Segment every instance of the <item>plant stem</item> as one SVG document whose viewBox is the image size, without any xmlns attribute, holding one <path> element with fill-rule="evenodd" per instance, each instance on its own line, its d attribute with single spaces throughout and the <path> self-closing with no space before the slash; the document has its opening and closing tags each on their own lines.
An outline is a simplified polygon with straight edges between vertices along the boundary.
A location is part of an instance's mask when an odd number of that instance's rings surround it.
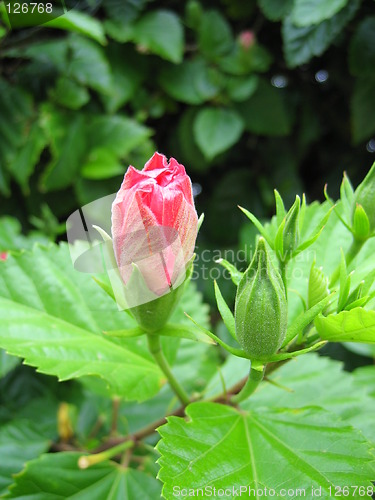
<svg viewBox="0 0 375 500">
<path fill-rule="evenodd" d="M 120 403 L 120 398 L 116 397 L 114 397 L 112 401 L 112 415 L 111 430 L 111 434 L 115 434 L 117 431 L 118 418 Z"/>
<path fill-rule="evenodd" d="M 156 362 L 166 377 L 171 387 L 177 396 L 180 401 L 184 406 L 188 405 L 190 401 L 189 397 L 183 388 L 179 383 L 174 376 L 168 363 L 163 354 L 160 340 L 160 336 L 156 334 L 147 334 L 148 343 L 149 349 Z"/>
<path fill-rule="evenodd" d="M 284 262 L 286 261 L 280 259 L 279 261 L 279 265 L 281 277 L 284 285 L 285 291 L 285 295 L 287 299 L 287 285 L 286 270 L 287 262 Z"/>
<path fill-rule="evenodd" d="M 111 458 L 126 450 L 131 448 L 134 446 L 134 442 L 131 440 L 127 440 L 113 447 L 99 453 L 86 456 L 81 456 L 78 462 L 79 468 L 84 469 L 88 468 L 92 465 L 102 462 Z"/>
<path fill-rule="evenodd" d="M 264 366 L 259 369 L 254 369 L 252 366 L 250 369 L 249 377 L 240 392 L 231 398 L 231 402 L 236 404 L 241 402 L 246 399 L 255 391 L 259 384 L 263 379 L 265 368 Z"/>
<path fill-rule="evenodd" d="M 349 266 L 353 259 L 354 259 L 361 249 L 366 240 L 359 240 L 355 238 L 354 237 L 350 247 L 345 255 L 346 265 Z M 332 275 L 329 283 L 329 287 L 333 287 L 338 280 L 340 276 L 340 264 L 335 270 Z"/>
</svg>

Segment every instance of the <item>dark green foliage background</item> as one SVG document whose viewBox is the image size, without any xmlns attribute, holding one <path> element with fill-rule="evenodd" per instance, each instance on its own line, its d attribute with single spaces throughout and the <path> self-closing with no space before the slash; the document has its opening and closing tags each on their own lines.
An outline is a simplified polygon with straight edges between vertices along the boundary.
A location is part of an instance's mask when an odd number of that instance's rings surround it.
<svg viewBox="0 0 375 500">
<path fill-rule="evenodd" d="M 78 206 L 117 190 L 128 164 L 141 168 L 155 149 L 182 162 L 193 180 L 202 186 L 202 192 L 197 198 L 198 211 L 206 213 L 204 237 L 216 246 L 236 245 L 243 218 L 238 215 L 235 205 L 242 204 L 260 216 L 273 214 L 272 188 L 277 187 L 287 201 L 291 201 L 296 192 L 306 191 L 309 199 L 320 198 L 325 181 L 337 188 L 342 171 L 346 170 L 356 185 L 374 160 L 366 145 L 375 133 L 375 104 L 373 91 L 375 79 L 375 6 L 373 1 L 312 2 L 285 0 L 198 2 L 127 0 L 85 0 L 68 13 L 68 22 L 56 17 L 52 24 L 11 30 L 7 26 L 6 7 L 2 5 L 0 87 L 0 172 L 1 214 L 16 215 L 27 230 L 35 224 L 54 239 L 62 230 L 58 225 Z M 254 39 L 248 49 L 240 44 L 241 33 L 250 31 Z M 327 72 L 328 79 L 320 84 L 315 76 L 322 70 Z"/>
</svg>

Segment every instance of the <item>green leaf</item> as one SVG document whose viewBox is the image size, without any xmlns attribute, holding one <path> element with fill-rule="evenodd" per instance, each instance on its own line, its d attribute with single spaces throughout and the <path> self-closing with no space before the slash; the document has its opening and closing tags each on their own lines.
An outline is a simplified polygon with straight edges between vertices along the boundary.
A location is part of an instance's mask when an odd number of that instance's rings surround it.
<svg viewBox="0 0 375 500">
<path fill-rule="evenodd" d="M 39 372 L 57 376 L 62 380 L 92 375 L 104 378 L 112 394 L 117 394 L 130 399 L 145 399 L 157 393 L 160 387 L 161 373 L 152 360 L 143 339 L 140 343 L 138 339 L 119 342 L 104 337 L 101 332 L 122 329 L 127 326 L 134 327 L 135 323 L 126 315 L 117 309 L 116 305 L 106 293 L 97 286 L 89 275 L 75 271 L 71 262 L 67 245 L 61 245 L 60 247 L 52 246 L 48 249 L 38 248 L 7 259 L 0 268 L 0 295 L 0 314 L 2 326 L 0 334 L 0 345 L 10 353 L 25 358 L 27 364 L 38 367 Z"/>
<path fill-rule="evenodd" d="M 183 57 L 184 41 L 184 35 L 182 26 L 179 17 L 171 11 L 163 10 L 159 10 L 143 15 L 140 20 L 136 22 L 133 28 L 133 38 L 136 43 L 165 59 L 175 63 L 180 63 Z"/>
<path fill-rule="evenodd" d="M 194 133 L 196 142 L 207 159 L 212 159 L 218 154 L 228 149 L 238 141 L 243 131 L 243 122 L 240 116 L 233 110 L 222 108 L 203 108 L 197 115 L 194 124 Z"/>
<path fill-rule="evenodd" d="M 0 378 L 4 377 L 7 373 L 11 371 L 14 367 L 18 365 L 19 361 L 20 360 L 16 357 L 15 357 L 8 355 L 5 351 L 0 349 Z"/>
<path fill-rule="evenodd" d="M 12 482 L 12 474 L 19 472 L 27 461 L 37 457 L 42 453 L 46 452 L 50 444 L 49 439 L 45 437 L 38 427 L 37 423 L 33 423 L 25 419 L 16 419 L 4 425 L 0 428 L 0 456 L 6 457 L 6 460 L 1 460 L 0 465 L 0 494 L 6 492 L 4 491 Z"/>
<path fill-rule="evenodd" d="M 198 29 L 198 41 L 201 52 L 209 57 L 214 58 L 219 57 L 230 51 L 233 46 L 234 41 L 230 25 L 221 14 L 221 13 L 215 10 L 210 10 L 203 13 Z"/>
<path fill-rule="evenodd" d="M 297 26 L 303 27 L 321 23 L 321 22 L 331 18 L 341 10 L 348 2 L 348 0 L 295 0 L 291 14 L 292 22 Z"/>
<path fill-rule="evenodd" d="M 45 235 L 35 232 L 30 233 L 27 237 L 21 234 L 22 227 L 19 221 L 11 217 L 5 216 L 0 218 L 0 252 L 6 251 L 23 250 L 31 247 L 37 242 L 43 243 L 47 244 L 49 240 Z"/>
<path fill-rule="evenodd" d="M 313 354 L 307 354 L 302 357 L 285 364 L 269 376 L 270 384 L 263 383 L 249 401 L 244 404 L 245 409 L 272 408 L 280 404 L 285 408 L 290 408 L 297 412 L 299 408 L 309 406 L 320 407 L 335 414 L 345 423 L 354 427 L 363 432 L 366 438 L 375 443 L 375 428 L 372 422 L 372 415 L 375 410 L 375 399 L 369 395 L 373 389 L 372 383 L 360 384 L 355 375 L 344 370 L 343 364 L 326 357 Z"/>
<path fill-rule="evenodd" d="M 0 315 L 3 326 L 3 331 L 0 340 L 0 345 L 11 354 L 25 358 L 25 363 L 37 367 L 40 372 L 57 376 L 61 381 L 90 375 L 102 378 L 106 381 L 111 392 L 128 399 L 147 399 L 158 392 L 160 385 L 159 379 L 161 375 L 157 367 L 149 360 L 124 346 L 118 346 L 102 337 L 68 322 L 29 307 L 14 303 L 6 299 L 0 298 Z"/>
<path fill-rule="evenodd" d="M 186 410 L 189 420 L 177 417 L 168 417 L 168 423 L 158 429 L 162 439 L 156 447 L 161 454 L 159 478 L 164 482 L 163 495 L 167 498 L 172 497 L 174 484 L 181 488 L 194 489 L 214 486 L 228 491 L 227 496 L 235 496 L 232 488 L 249 487 L 256 490 L 274 489 L 277 497 L 285 489 L 301 488 L 310 493 L 312 487 L 321 489 L 328 496 L 331 487 L 348 485 L 370 486 L 373 477 L 372 458 L 369 445 L 362 435 L 329 412 L 316 407 L 305 407 L 298 410 L 266 408 L 246 411 L 212 403 L 192 403 Z M 246 492 L 247 496 L 256 497 L 257 493 Z"/>
<path fill-rule="evenodd" d="M 357 386 L 358 390 L 363 390 L 363 386 L 364 387 L 368 388 L 369 393 L 372 397 L 374 401 L 375 397 L 375 371 L 374 366 L 369 365 L 363 366 L 356 369 L 352 374 L 354 377 L 354 381 Z"/>
<path fill-rule="evenodd" d="M 254 94 L 246 101 L 237 106 L 237 109 L 243 118 L 246 130 L 256 134 L 270 136 L 283 136 L 288 135 L 291 131 L 293 118 L 293 114 L 285 101 L 283 90 L 275 88 L 264 80 L 261 79 Z"/>
<path fill-rule="evenodd" d="M 357 78 L 351 100 L 351 110 L 352 132 L 353 141 L 356 145 L 369 138 L 375 133 L 375 95 L 373 91 L 374 87 L 374 80 L 366 77 L 361 78 Z"/>
<path fill-rule="evenodd" d="M 349 68 L 352 75 L 362 77 L 366 76 L 371 77 L 373 76 L 373 69 L 375 65 L 375 16 L 366 17 L 359 25 L 350 42 L 349 55 Z"/>
<path fill-rule="evenodd" d="M 86 104 L 90 99 L 89 93 L 86 88 L 80 85 L 73 80 L 69 78 L 64 76 L 60 76 L 57 80 L 55 89 L 51 93 L 53 99 L 58 103 L 70 109 L 76 110 L 80 108 Z"/>
<path fill-rule="evenodd" d="M 86 130 L 88 138 L 88 149 L 91 153 L 86 161 L 96 163 L 95 157 L 99 154 L 102 158 L 107 157 L 106 163 L 108 163 L 109 154 L 118 159 L 126 157 L 129 153 L 144 142 L 151 134 L 151 130 L 132 119 L 122 115 L 119 114 L 111 116 L 105 115 L 92 116 Z"/>
<path fill-rule="evenodd" d="M 293 4 L 293 0 L 258 0 L 259 7 L 267 18 L 272 21 L 279 21 L 285 17 L 289 13 L 292 8 Z"/>
<path fill-rule="evenodd" d="M 108 461 L 95 465 L 83 470 L 78 468 L 78 459 L 82 454 L 70 452 L 46 454 L 28 463 L 22 473 L 16 476 L 15 482 L 6 498 L 20 498 L 26 496 L 38 500 L 49 498 L 72 498 L 77 495 L 83 499 L 98 500 L 108 499 L 115 500 L 132 500 L 139 498 L 146 500 L 154 500 L 160 496 L 160 483 L 154 478 L 143 472 L 133 469 L 121 467 L 116 463 Z"/>
<path fill-rule="evenodd" d="M 194 139 L 194 134 L 193 129 L 195 120 L 198 110 L 192 106 L 189 106 L 182 114 L 177 125 L 175 141 L 179 151 L 180 151 L 181 160 L 184 164 L 189 166 L 192 170 L 199 172 L 203 172 L 208 170 L 210 166 L 210 162 L 206 159 L 196 143 Z"/>
<path fill-rule="evenodd" d="M 220 78 L 216 70 L 208 66 L 204 59 L 199 58 L 192 60 L 188 60 L 179 65 L 172 65 L 164 67 L 159 76 L 159 81 L 161 86 L 170 96 L 179 101 L 189 104 L 200 104 L 216 96 L 220 90 Z"/>
<path fill-rule="evenodd" d="M 9 195 L 9 181 L 7 173 L 8 168 L 12 169 L 12 164 L 17 158 L 21 147 L 27 147 L 27 142 L 31 119 L 33 115 L 32 107 L 33 105 L 31 96 L 20 88 L 14 85 L 10 85 L 6 80 L 0 79 L 0 183 L 0 191 L 5 195 Z M 19 177 L 26 180 L 25 178 L 33 167 L 32 158 L 30 158 L 26 166 L 24 175 Z M 33 146 L 28 145 L 29 149 L 32 150 Z"/>
<path fill-rule="evenodd" d="M 29 193 L 29 179 L 39 161 L 40 156 L 47 144 L 47 138 L 38 121 L 35 121 L 30 127 L 27 139 L 21 147 L 16 150 L 12 163 L 9 166 L 9 170 L 23 189 L 24 193 Z"/>
<path fill-rule="evenodd" d="M 81 166 L 86 147 L 85 124 L 85 115 L 78 113 L 66 112 L 58 110 L 48 103 L 41 107 L 41 125 L 45 133 L 49 140 L 52 159 L 49 163 L 42 177 L 41 183 L 44 189 L 49 190 L 61 189 L 70 185 L 75 181 Z"/>
<path fill-rule="evenodd" d="M 74 79 L 81 84 L 89 87 L 101 93 L 108 94 L 111 92 L 112 84 L 112 78 L 110 66 L 105 55 L 104 49 L 95 42 L 89 39 L 81 37 L 77 35 L 72 35 L 69 40 L 70 57 L 66 70 L 66 75 Z"/>
<path fill-rule="evenodd" d="M 106 51 L 106 55 L 111 68 L 112 78 L 112 84 L 108 93 L 99 95 L 109 113 L 115 112 L 132 99 L 136 91 L 145 77 L 146 69 L 145 62 L 140 54 L 135 53 L 134 51 L 128 50 L 126 46 L 118 44 L 111 44 Z"/>
<path fill-rule="evenodd" d="M 124 24 L 134 22 L 140 14 L 145 8 L 149 0 L 139 0 L 135 1 L 131 0 L 112 0 L 110 1 L 105 1 L 103 4 L 103 8 L 109 18 L 120 21 Z"/>
<path fill-rule="evenodd" d="M 348 342 L 375 343 L 375 311 L 369 311 L 358 307 L 347 311 L 343 311 L 336 315 L 330 315 L 326 317 L 320 316 L 315 319 L 315 326 L 321 338 L 333 342 Z"/>
<path fill-rule="evenodd" d="M 82 167 L 81 173 L 82 177 L 89 179 L 103 179 L 113 177 L 125 173 L 125 168 L 119 161 L 116 154 L 113 153 L 110 149 L 104 148 L 97 148 L 90 151 L 88 156 Z"/>
<path fill-rule="evenodd" d="M 68 31 L 76 32 L 89 37 L 101 44 L 105 46 L 106 40 L 103 28 L 100 22 L 95 18 L 77 10 L 73 9 L 65 12 L 65 14 L 55 18 L 42 25 L 47 28 L 56 28 Z"/>
<path fill-rule="evenodd" d="M 229 77 L 227 81 L 227 85 L 226 89 L 229 96 L 232 100 L 237 102 L 241 102 L 249 98 L 253 95 L 256 90 L 259 81 L 257 75 L 251 75 L 249 76 L 233 76 Z"/>
<path fill-rule="evenodd" d="M 6 53 L 10 57 L 30 59 L 45 65 L 51 66 L 56 69 L 61 73 L 65 72 L 68 61 L 69 44 L 70 38 L 54 40 L 53 39 L 26 45 L 22 47 L 11 49 Z"/>
<path fill-rule="evenodd" d="M 125 158 L 131 152 L 144 143 L 151 134 L 151 130 L 131 119 L 119 114 L 111 116 L 105 115 L 85 115 L 81 113 L 62 112 L 46 104 L 43 109 L 42 124 L 45 132 L 49 137 L 53 158 L 42 178 L 43 187 L 50 190 L 68 186 L 76 180 L 79 170 L 83 171 L 83 176 L 90 179 L 103 179 L 124 173 L 125 168 L 121 164 L 120 160 Z"/>
<path fill-rule="evenodd" d="M 299 27 L 294 24 L 290 15 L 285 18 L 282 26 L 283 48 L 286 61 L 289 67 L 292 68 L 308 62 L 312 57 L 321 55 L 331 44 L 346 25 L 354 16 L 360 4 L 360 0 L 350 0 L 348 4 L 333 17 L 315 25 L 304 27 Z"/>
</svg>

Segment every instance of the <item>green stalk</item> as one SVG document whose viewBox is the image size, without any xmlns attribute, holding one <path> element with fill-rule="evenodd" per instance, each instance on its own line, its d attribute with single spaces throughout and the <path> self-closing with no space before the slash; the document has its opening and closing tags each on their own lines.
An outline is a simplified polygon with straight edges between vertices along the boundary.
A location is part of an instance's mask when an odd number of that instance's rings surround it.
<svg viewBox="0 0 375 500">
<path fill-rule="evenodd" d="M 239 393 L 232 397 L 231 400 L 232 403 L 236 404 L 241 402 L 248 398 L 256 389 L 261 381 L 263 380 L 265 367 L 264 366 L 259 369 L 256 369 L 251 367 L 250 370 L 249 376 L 244 386 Z"/>
<path fill-rule="evenodd" d="M 350 264 L 357 255 L 361 249 L 366 240 L 359 240 L 355 238 L 354 237 L 350 247 L 345 255 L 346 265 L 349 266 Z M 339 279 L 340 275 L 340 264 L 335 270 L 332 275 L 330 280 L 329 285 L 330 288 L 334 286 Z"/>
<path fill-rule="evenodd" d="M 286 270 L 287 262 L 284 262 L 286 261 L 280 259 L 279 261 L 279 265 L 281 277 L 284 285 L 285 291 L 285 296 L 287 299 L 287 285 Z"/>
<path fill-rule="evenodd" d="M 133 447 L 134 443 L 131 439 L 120 444 L 102 452 L 86 456 L 81 456 L 78 461 L 78 465 L 80 469 L 85 469 L 95 464 L 100 463 L 106 460 L 108 460 L 122 452 Z"/>
<path fill-rule="evenodd" d="M 148 344 L 150 352 L 154 358 L 156 362 L 166 377 L 171 387 L 177 396 L 180 401 L 184 406 L 188 405 L 190 401 L 189 397 L 183 388 L 179 383 L 174 376 L 168 363 L 163 353 L 160 340 L 160 336 L 155 333 L 153 334 L 147 334 Z"/>
</svg>

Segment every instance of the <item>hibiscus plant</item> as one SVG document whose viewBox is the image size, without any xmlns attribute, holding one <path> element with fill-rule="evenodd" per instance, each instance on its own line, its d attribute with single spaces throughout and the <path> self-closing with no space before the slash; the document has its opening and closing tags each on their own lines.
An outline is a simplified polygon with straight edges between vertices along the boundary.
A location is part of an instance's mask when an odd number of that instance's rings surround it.
<svg viewBox="0 0 375 500">
<path fill-rule="evenodd" d="M 308 204 L 302 195 L 287 210 L 279 193 L 275 191 L 276 214 L 270 221 L 262 222 L 243 206 L 237 216 L 247 217 L 259 232 L 247 268 L 243 272 L 223 258 L 216 263 L 236 290 L 234 308 L 224 300 L 220 280 L 212 282 L 220 318 L 210 324 L 208 310 L 194 282 L 193 269 L 199 271 L 200 260 L 194 254 L 197 235 L 204 218 L 196 213 L 191 182 L 183 165 L 156 152 L 141 171 L 130 166 L 115 198 L 77 210 L 78 218 L 67 221 L 68 243 L 30 243 L 28 250 L 0 253 L 0 340 L 3 376 L 8 371 L 7 386 L 2 386 L 5 424 L 0 432 L 0 486 L 4 498 L 116 500 L 198 497 L 371 498 L 374 492 L 375 468 L 375 367 L 370 365 L 347 373 L 339 362 L 323 355 L 328 343 L 343 342 L 350 349 L 375 355 L 375 163 L 356 191 L 344 174 L 338 202 L 333 201 L 325 189 L 326 202 Z M 12 379 L 19 358 L 40 372 L 41 387 L 31 387 L 27 374 Z M 72 227 L 79 222 L 81 238 L 73 237 Z"/>
</svg>

